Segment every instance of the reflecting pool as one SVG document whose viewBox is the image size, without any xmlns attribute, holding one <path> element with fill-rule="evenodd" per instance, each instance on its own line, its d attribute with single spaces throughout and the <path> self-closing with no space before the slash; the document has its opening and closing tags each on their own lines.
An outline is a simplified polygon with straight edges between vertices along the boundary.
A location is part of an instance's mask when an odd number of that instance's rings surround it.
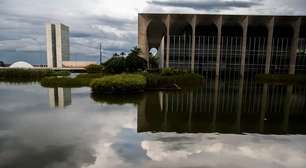
<svg viewBox="0 0 306 168">
<path fill-rule="evenodd" d="M 260 167 L 283 167 L 304 168 L 306 164 L 306 86 L 258 84 L 252 81 L 235 80 L 226 82 L 217 80 L 213 80 L 200 87 L 187 89 L 177 92 L 149 92 L 141 95 L 123 96 L 103 96 L 91 95 L 90 88 L 44 88 L 35 83 L 29 84 L 0 84 L 0 168 L 102 168 L 167 167 L 211 167 L 215 168 Z"/>
</svg>

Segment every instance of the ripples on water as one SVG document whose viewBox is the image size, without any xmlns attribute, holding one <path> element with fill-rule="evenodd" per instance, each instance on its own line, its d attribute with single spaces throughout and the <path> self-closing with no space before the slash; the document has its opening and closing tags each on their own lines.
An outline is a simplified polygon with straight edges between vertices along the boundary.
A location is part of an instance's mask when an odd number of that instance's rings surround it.
<svg viewBox="0 0 306 168">
<path fill-rule="evenodd" d="M 49 89 L 41 87 L 37 84 L 22 85 L 0 84 L 0 167 L 9 168 L 66 168 L 125 167 L 129 168 L 140 167 L 239 167 L 305 167 L 306 163 L 306 88 L 302 86 L 292 86 L 259 84 L 249 81 L 237 81 L 225 82 L 216 80 L 206 83 L 203 87 L 189 89 L 179 92 L 150 92 L 143 95 L 136 95 L 129 97 L 96 96 L 90 94 L 90 88 L 81 88 L 77 89 L 61 88 Z"/>
</svg>

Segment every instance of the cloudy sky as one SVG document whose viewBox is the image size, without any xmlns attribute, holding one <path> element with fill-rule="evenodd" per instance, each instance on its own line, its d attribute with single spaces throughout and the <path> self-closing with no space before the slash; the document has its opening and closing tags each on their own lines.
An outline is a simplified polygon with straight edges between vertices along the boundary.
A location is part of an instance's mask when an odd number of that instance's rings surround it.
<svg viewBox="0 0 306 168">
<path fill-rule="evenodd" d="M 103 0 L 21 0 L 0 0 L 0 60 L 10 63 L 19 60 L 23 60 L 38 64 L 45 61 L 45 24 L 49 22 L 60 22 L 70 26 L 70 35 L 72 59 L 79 59 L 98 60 L 98 46 L 101 41 L 104 49 L 103 54 L 109 57 L 115 52 L 127 51 L 132 47 L 137 45 L 137 14 L 140 12 L 158 12 L 195 13 L 214 13 L 237 14 L 266 14 L 289 15 L 306 15 L 306 0 L 200 0 Z"/>
</svg>

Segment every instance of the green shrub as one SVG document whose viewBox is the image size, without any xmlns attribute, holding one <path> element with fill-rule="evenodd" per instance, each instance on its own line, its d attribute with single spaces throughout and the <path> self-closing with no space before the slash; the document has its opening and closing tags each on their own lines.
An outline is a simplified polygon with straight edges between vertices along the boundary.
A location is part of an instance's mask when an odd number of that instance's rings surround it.
<svg viewBox="0 0 306 168">
<path fill-rule="evenodd" d="M 182 73 L 175 75 L 170 76 L 166 76 L 158 74 L 148 73 L 144 73 L 142 74 L 146 77 L 147 83 L 146 88 L 150 89 L 167 88 L 171 88 L 176 85 L 180 87 L 195 86 L 200 85 L 202 84 L 204 79 L 203 78 L 201 75 L 193 73 Z"/>
<path fill-rule="evenodd" d="M 100 78 L 106 75 L 102 73 L 82 73 L 78 75 L 77 74 L 76 78 L 85 79 L 83 78 L 89 79 L 87 78 L 91 79 Z"/>
<path fill-rule="evenodd" d="M 113 57 L 106 62 L 104 64 L 105 69 L 103 69 L 107 72 L 112 73 L 120 73 L 125 72 L 126 68 L 126 64 L 125 66 L 126 61 L 124 57 L 122 57 L 116 56 L 118 57 Z"/>
<path fill-rule="evenodd" d="M 116 75 L 108 76 L 101 78 L 93 80 L 90 85 L 94 93 L 120 93 L 139 92 L 144 91 L 144 89 L 146 85 L 146 80 L 144 76 L 143 75 L 135 74 L 119 74 L 121 75 Z"/>
<path fill-rule="evenodd" d="M 103 66 L 102 65 L 92 64 L 90 65 L 89 65 L 86 67 L 85 68 L 87 73 L 101 73 L 103 70 Z"/>
<path fill-rule="evenodd" d="M 20 80 L 22 81 L 23 79 L 29 81 L 29 80 L 36 81 L 44 77 L 53 76 L 66 76 L 70 75 L 70 72 L 66 71 L 57 71 L 49 69 L 29 69 L 11 68 L 8 68 L 4 69 L 0 69 L 0 79 L 3 80 Z"/>
<path fill-rule="evenodd" d="M 61 87 L 65 88 L 78 87 L 84 87 L 89 86 L 92 80 L 103 77 L 103 74 L 80 74 L 74 78 L 66 77 L 47 77 L 40 80 L 40 84 L 44 87 Z"/>
<path fill-rule="evenodd" d="M 147 67 L 147 62 L 144 58 L 140 57 L 141 51 L 141 49 L 136 47 L 134 47 L 134 48 L 130 50 L 130 52 L 126 58 L 126 70 L 130 72 L 135 72 L 140 70 L 142 71 L 146 69 Z"/>
<path fill-rule="evenodd" d="M 128 57 L 127 55 L 126 61 L 126 65 L 127 71 L 131 72 L 142 71 L 146 69 L 147 67 L 147 61 L 144 59 L 138 56 L 134 55 L 129 55 Z"/>
<path fill-rule="evenodd" d="M 180 73 L 180 71 L 176 69 L 172 68 L 165 68 L 161 70 L 161 75 L 163 76 L 167 76 L 176 75 Z"/>
<path fill-rule="evenodd" d="M 157 56 L 152 56 L 150 53 L 149 58 L 149 69 L 153 69 L 153 70 L 157 69 L 158 71 L 159 67 L 159 57 Z"/>
</svg>

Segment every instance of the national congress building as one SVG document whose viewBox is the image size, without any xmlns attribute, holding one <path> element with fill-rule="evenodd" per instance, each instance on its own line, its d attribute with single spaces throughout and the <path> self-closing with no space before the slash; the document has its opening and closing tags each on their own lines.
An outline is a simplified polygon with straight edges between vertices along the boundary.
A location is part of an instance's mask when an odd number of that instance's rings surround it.
<svg viewBox="0 0 306 168">
<path fill-rule="evenodd" d="M 138 17 L 138 44 L 142 51 L 146 59 L 151 48 L 157 48 L 161 67 L 170 67 L 197 72 L 204 74 L 212 74 L 218 76 L 225 72 L 233 72 L 239 74 L 243 77 L 247 74 L 256 74 L 261 73 L 270 74 L 292 74 L 305 73 L 306 69 L 306 20 L 305 16 L 266 16 L 244 15 L 219 15 L 197 14 L 153 14 L 141 13 Z"/>
</svg>

